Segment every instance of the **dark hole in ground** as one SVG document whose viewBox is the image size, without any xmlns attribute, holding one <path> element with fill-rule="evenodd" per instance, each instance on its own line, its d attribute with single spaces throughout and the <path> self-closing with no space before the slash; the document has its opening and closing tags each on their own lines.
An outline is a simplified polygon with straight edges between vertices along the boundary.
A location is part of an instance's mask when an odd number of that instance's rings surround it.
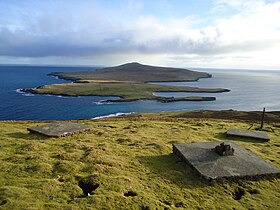
<svg viewBox="0 0 280 210">
<path fill-rule="evenodd" d="M 259 194 L 260 193 L 259 190 L 255 189 L 251 189 L 247 191 L 252 195 L 253 194 Z"/>
<path fill-rule="evenodd" d="M 170 206 L 171 204 L 171 202 L 167 201 L 162 201 L 163 203 Z"/>
<path fill-rule="evenodd" d="M 91 181 L 86 179 L 84 180 L 79 180 L 78 184 L 81 189 L 82 189 L 85 196 L 91 195 L 93 191 L 95 191 L 99 186 L 99 184 L 91 182 Z"/>
<path fill-rule="evenodd" d="M 124 192 L 124 196 L 128 197 L 131 196 L 137 196 L 137 193 L 133 191 L 129 191 L 125 193 Z"/>
<path fill-rule="evenodd" d="M 59 178 L 58 179 L 59 182 L 64 182 L 65 180 L 65 179 L 61 177 Z"/>
<path fill-rule="evenodd" d="M 101 136 L 103 135 L 103 132 L 97 132 L 96 135 Z"/>
<path fill-rule="evenodd" d="M 9 202 L 7 200 L 3 200 L 0 202 L 0 206 L 4 205 Z"/>
<path fill-rule="evenodd" d="M 241 188 L 237 188 L 234 193 L 234 198 L 235 200 L 239 200 L 243 197 L 241 196 L 244 196 L 245 192 L 245 190 Z"/>
<path fill-rule="evenodd" d="M 176 208 L 180 207 L 184 207 L 184 203 L 183 202 L 179 202 L 175 204 L 175 207 L 178 207 Z"/>
<path fill-rule="evenodd" d="M 114 126 L 109 125 L 109 126 L 106 127 L 112 128 L 116 128 L 118 127 Z"/>
<path fill-rule="evenodd" d="M 152 209 L 148 206 L 141 206 L 141 210 L 150 210 Z"/>
</svg>

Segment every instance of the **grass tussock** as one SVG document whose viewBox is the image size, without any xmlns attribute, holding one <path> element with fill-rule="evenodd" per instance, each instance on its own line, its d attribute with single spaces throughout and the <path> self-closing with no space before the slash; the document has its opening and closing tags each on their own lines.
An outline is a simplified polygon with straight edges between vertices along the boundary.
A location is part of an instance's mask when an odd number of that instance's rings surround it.
<svg viewBox="0 0 280 210">
<path fill-rule="evenodd" d="M 43 122 L 0 122 L 1 129 L 0 134 L 0 209 L 160 209 L 279 209 L 280 191 L 280 179 L 260 180 L 256 181 L 242 180 L 234 182 L 223 180 L 225 181 L 207 183 L 199 179 L 194 171 L 172 154 L 172 143 L 217 141 L 230 140 L 244 147 L 276 166 L 280 168 L 280 145 L 279 141 L 280 129 L 279 124 L 266 124 L 265 128 L 272 139 L 268 142 L 260 142 L 250 139 L 244 139 L 228 137 L 224 134 L 228 128 L 233 127 L 247 129 L 251 126 L 251 130 L 258 126 L 244 121 L 178 118 L 163 118 L 161 114 L 148 114 L 135 117 L 114 118 L 95 121 L 79 121 L 92 127 L 92 131 L 86 134 L 56 139 L 28 133 L 26 127 L 43 124 Z"/>
</svg>

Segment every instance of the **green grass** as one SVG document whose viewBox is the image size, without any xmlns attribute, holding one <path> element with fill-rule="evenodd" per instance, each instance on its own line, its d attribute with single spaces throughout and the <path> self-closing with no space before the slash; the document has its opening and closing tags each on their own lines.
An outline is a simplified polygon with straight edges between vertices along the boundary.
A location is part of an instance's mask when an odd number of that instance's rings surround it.
<svg viewBox="0 0 280 210">
<path fill-rule="evenodd" d="M 275 179 L 254 181 L 242 180 L 234 182 L 226 181 L 206 183 L 199 179 L 191 168 L 187 166 L 172 154 L 172 143 L 187 142 L 199 142 L 231 140 L 238 144 L 243 146 L 275 166 L 280 167 L 280 145 L 279 141 L 280 129 L 279 124 L 266 124 L 265 128 L 271 137 L 270 142 L 259 142 L 249 139 L 228 138 L 223 133 L 230 127 L 247 129 L 252 123 L 237 121 L 202 119 L 176 118 L 167 118 L 173 114 L 150 114 L 119 118 L 113 118 L 94 121 L 78 121 L 93 128 L 91 132 L 71 137 L 59 138 L 48 138 L 38 135 L 28 133 L 26 127 L 41 125 L 47 122 L 0 121 L 0 209 L 279 209 L 280 191 L 280 179 Z M 83 190 L 78 186 L 81 180 L 85 183 L 100 184 L 91 196 L 84 196 Z M 238 189 L 243 190 L 245 194 L 240 200 L 234 200 L 234 194 Z M 127 197 L 123 195 L 131 190 L 138 195 Z"/>
<path fill-rule="evenodd" d="M 152 92 L 201 92 L 214 93 L 227 91 L 225 89 L 217 88 L 206 88 L 184 87 L 168 86 L 151 84 L 147 84 L 135 83 L 136 84 L 128 83 L 68 83 L 66 84 L 59 84 L 47 85 L 32 89 L 32 93 L 45 94 L 61 95 L 74 96 L 87 96 L 91 95 L 102 96 L 116 96 L 121 97 L 121 101 L 146 100 L 156 100 L 163 101 L 167 100 L 167 98 L 154 96 Z M 182 98 L 174 98 L 173 101 L 184 100 L 207 100 L 208 97 L 186 97 Z M 169 99 L 169 103 L 173 99 Z"/>
<path fill-rule="evenodd" d="M 137 63 L 128 63 L 126 64 L 114 67 L 104 68 L 94 71 L 72 72 L 54 72 L 48 75 L 57 76 L 60 78 L 75 81 L 75 83 L 58 84 L 46 85 L 30 89 L 23 89 L 23 91 L 38 94 L 67 95 L 65 96 L 111 96 L 120 97 L 121 99 L 114 101 L 121 102 L 125 102 L 139 100 L 155 100 L 163 102 L 188 101 L 212 101 L 216 99 L 215 97 L 207 97 L 195 96 L 175 98 L 173 97 L 161 97 L 152 95 L 155 92 L 196 92 L 215 93 L 226 92 L 230 90 L 219 88 L 210 88 L 184 87 L 150 84 L 148 82 L 159 81 L 171 82 L 174 81 L 196 81 L 201 78 L 208 78 L 212 76 L 209 73 L 192 71 L 178 68 L 160 67 L 144 65 Z"/>
</svg>

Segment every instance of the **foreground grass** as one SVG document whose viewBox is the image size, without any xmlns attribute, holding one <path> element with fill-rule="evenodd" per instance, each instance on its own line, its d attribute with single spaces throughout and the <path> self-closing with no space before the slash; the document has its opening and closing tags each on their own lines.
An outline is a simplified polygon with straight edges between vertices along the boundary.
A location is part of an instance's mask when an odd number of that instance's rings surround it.
<svg viewBox="0 0 280 210">
<path fill-rule="evenodd" d="M 247 129 L 252 126 L 252 123 L 237 121 L 203 119 L 167 118 L 165 114 L 151 114 L 147 115 L 138 115 L 134 117 L 105 119 L 97 121 L 78 121 L 92 127 L 92 131 L 87 134 L 57 139 L 27 133 L 26 127 L 44 124 L 46 122 L 0 122 L 1 129 L 0 134 L 0 209 L 279 209 L 280 191 L 280 180 L 276 179 L 253 181 L 243 180 L 235 182 L 227 181 L 206 183 L 199 179 L 192 170 L 172 154 L 172 143 L 187 142 L 198 142 L 232 140 L 236 143 L 245 147 L 274 165 L 280 168 L 280 144 L 279 140 L 280 130 L 279 124 L 266 124 L 265 128 L 271 137 L 271 142 L 259 142 L 248 139 L 228 138 L 223 133 L 230 127 L 234 127 Z M 79 186 L 81 180 L 99 185 L 91 195 L 87 197 Z M 235 194 L 237 190 L 241 190 L 246 194 L 239 200 L 234 200 Z M 132 196 L 124 196 L 129 192 Z"/>
</svg>

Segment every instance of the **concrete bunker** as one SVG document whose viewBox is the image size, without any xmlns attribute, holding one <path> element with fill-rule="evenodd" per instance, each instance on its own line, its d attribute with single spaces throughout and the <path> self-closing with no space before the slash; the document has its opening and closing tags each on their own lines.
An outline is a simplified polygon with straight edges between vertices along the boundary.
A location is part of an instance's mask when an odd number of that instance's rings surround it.
<svg viewBox="0 0 280 210">
<path fill-rule="evenodd" d="M 30 127 L 32 128 L 27 128 L 28 131 L 32 133 L 36 133 L 50 137 L 60 137 L 71 136 L 76 134 L 85 133 L 90 131 L 90 128 L 91 127 L 80 124 L 67 122 L 58 122 L 60 123 L 55 123 L 38 126 Z"/>
<path fill-rule="evenodd" d="M 177 155 L 178 157 L 189 165 L 202 177 L 208 180 L 212 180 L 224 178 L 233 179 L 246 178 L 251 179 L 275 176 L 280 177 L 280 170 L 251 152 L 240 146 L 231 142 L 200 142 L 198 143 L 191 143 L 173 144 L 173 153 Z"/>
<path fill-rule="evenodd" d="M 226 134 L 229 136 L 243 137 L 248 138 L 257 139 L 255 140 L 269 141 L 270 139 L 270 138 L 267 133 L 263 131 L 247 130 L 240 129 L 234 128 L 230 128 L 227 132 Z"/>
</svg>

